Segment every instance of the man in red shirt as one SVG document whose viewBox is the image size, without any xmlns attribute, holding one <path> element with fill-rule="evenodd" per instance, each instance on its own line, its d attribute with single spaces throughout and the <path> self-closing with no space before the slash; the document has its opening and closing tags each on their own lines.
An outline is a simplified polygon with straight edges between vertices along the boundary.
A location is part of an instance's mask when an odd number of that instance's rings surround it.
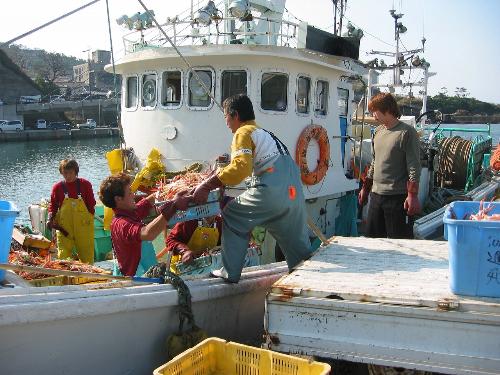
<svg viewBox="0 0 500 375">
<path fill-rule="evenodd" d="M 210 250 L 221 243 L 222 218 L 218 215 L 196 220 L 194 220 L 178 223 L 174 226 L 168 235 L 165 240 L 167 250 L 172 252 L 171 264 L 170 271 L 178 274 L 176 266 L 177 262 L 188 263 L 194 259 L 202 255 L 205 251 Z"/>
<path fill-rule="evenodd" d="M 87 263 L 93 263 L 94 259 L 94 215 L 96 203 L 91 183 L 85 179 L 78 177 L 79 167 L 78 163 L 72 159 L 63 159 L 59 165 L 59 171 L 65 180 L 57 183 L 52 187 L 51 198 L 48 210 L 48 218 L 47 227 L 50 229 L 57 229 L 57 236 L 58 258 L 64 259 L 73 257 L 73 250 L 76 249 L 76 254 L 81 261 Z"/>
<path fill-rule="evenodd" d="M 143 246 L 143 241 L 153 241 L 167 225 L 171 217 L 179 210 L 186 210 L 191 199 L 185 192 L 177 194 L 172 201 L 167 201 L 158 210 L 161 214 L 146 225 L 142 221 L 149 213 L 153 207 L 155 196 L 151 195 L 135 204 L 134 195 L 130 187 L 132 181 L 130 176 L 120 173 L 108 177 L 101 183 L 99 196 L 104 205 L 113 209 L 114 215 L 111 225 L 111 237 L 120 272 L 126 276 L 142 275 L 156 260 L 155 254 L 147 253 Z"/>
</svg>

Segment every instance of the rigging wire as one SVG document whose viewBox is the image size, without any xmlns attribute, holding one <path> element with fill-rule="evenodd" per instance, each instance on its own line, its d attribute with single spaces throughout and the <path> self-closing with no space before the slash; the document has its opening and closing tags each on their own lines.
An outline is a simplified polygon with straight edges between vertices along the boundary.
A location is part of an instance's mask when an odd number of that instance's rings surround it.
<svg viewBox="0 0 500 375">
<path fill-rule="evenodd" d="M 120 144 L 124 148 L 126 148 L 126 145 L 124 137 L 123 130 L 119 116 L 120 111 L 119 110 L 117 83 L 115 66 L 114 53 L 112 38 L 111 26 L 110 19 L 109 5 L 108 0 L 106 0 L 107 21 L 108 25 L 108 29 L 110 44 L 111 59 L 113 71 L 113 79 L 114 95 L 116 106 L 116 118 L 117 124 L 119 128 Z"/>
<path fill-rule="evenodd" d="M 27 36 L 60 20 L 79 11 L 100 1 L 101 0 L 94 0 L 90 2 L 65 14 L 54 19 L 33 29 L 14 38 L 8 41 L 1 44 L 0 47 L 6 47 L 13 43 L 14 42 Z"/>
<path fill-rule="evenodd" d="M 343 18 L 344 18 L 354 26 L 363 30 L 364 33 L 391 47 L 395 48 L 395 45 L 387 42 L 383 40 L 375 35 L 369 32 L 364 28 L 355 23 L 344 15 Z M 333 24 L 329 26 L 326 28 L 328 29 L 334 26 Z"/>
</svg>

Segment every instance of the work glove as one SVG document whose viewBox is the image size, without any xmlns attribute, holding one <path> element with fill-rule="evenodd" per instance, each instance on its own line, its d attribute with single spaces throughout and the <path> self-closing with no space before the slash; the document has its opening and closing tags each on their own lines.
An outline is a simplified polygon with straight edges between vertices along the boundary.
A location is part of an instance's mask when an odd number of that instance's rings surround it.
<svg viewBox="0 0 500 375">
<path fill-rule="evenodd" d="M 404 204 L 404 208 L 407 212 L 407 216 L 413 216 L 419 213 L 421 210 L 420 204 L 418 199 L 418 195 L 419 183 L 416 181 L 407 181 L 407 188 L 408 194 L 405 200 Z"/>
<path fill-rule="evenodd" d="M 183 248 L 181 248 L 178 252 L 178 253 L 181 257 L 181 262 L 184 263 L 189 263 L 193 261 L 194 257 L 194 255 L 192 251 L 187 247 Z"/>
<path fill-rule="evenodd" d="M 188 191 L 184 191 L 176 194 L 172 200 L 166 202 L 159 207 L 158 211 L 162 214 L 166 221 L 169 221 L 175 214 L 177 210 L 185 211 L 188 207 L 192 199 L 192 195 L 188 195 Z"/>
<path fill-rule="evenodd" d="M 46 225 L 46 226 L 49 230 L 53 230 L 55 218 L 55 216 L 51 214 L 53 213 L 49 213 L 48 218 Z"/>
<path fill-rule="evenodd" d="M 193 201 L 197 204 L 203 204 L 207 202 L 210 191 L 218 188 L 222 188 L 224 185 L 215 173 L 205 180 L 195 188 L 193 195 Z"/>
<path fill-rule="evenodd" d="M 358 202 L 360 207 L 362 207 L 367 203 L 369 195 L 371 191 L 373 183 L 373 179 L 369 178 L 366 178 L 361 189 L 358 194 Z"/>
</svg>

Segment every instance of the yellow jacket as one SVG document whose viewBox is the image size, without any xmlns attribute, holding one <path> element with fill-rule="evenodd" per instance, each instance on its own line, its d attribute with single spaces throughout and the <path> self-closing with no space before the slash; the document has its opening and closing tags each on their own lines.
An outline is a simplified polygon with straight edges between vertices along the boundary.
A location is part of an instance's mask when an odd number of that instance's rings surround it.
<svg viewBox="0 0 500 375">
<path fill-rule="evenodd" d="M 268 132 L 258 126 L 254 120 L 244 122 L 240 128 L 234 133 L 231 148 L 231 161 L 229 165 L 218 171 L 218 177 L 224 185 L 236 185 L 254 173 L 258 174 L 268 168 L 272 166 L 280 154 L 276 142 Z"/>
</svg>

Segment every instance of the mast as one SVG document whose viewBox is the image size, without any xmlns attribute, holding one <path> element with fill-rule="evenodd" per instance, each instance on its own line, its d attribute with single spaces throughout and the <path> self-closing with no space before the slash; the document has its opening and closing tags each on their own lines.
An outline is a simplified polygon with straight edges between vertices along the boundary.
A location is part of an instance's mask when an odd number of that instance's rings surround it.
<svg viewBox="0 0 500 375">
<path fill-rule="evenodd" d="M 426 40 L 424 37 L 422 40 L 422 47 L 417 49 L 400 51 L 400 44 L 401 41 L 400 36 L 408 30 L 401 21 L 404 13 L 396 13 L 395 9 L 391 9 L 389 12 L 394 20 L 394 30 L 395 52 L 383 51 L 371 51 L 370 54 L 382 55 L 394 58 L 394 64 L 391 66 L 385 66 L 385 64 L 379 64 L 377 58 L 369 62 L 368 95 L 370 99 L 372 87 L 385 87 L 389 88 L 390 92 L 394 92 L 394 89 L 398 87 L 403 88 L 409 85 L 410 89 L 414 86 L 421 86 L 423 90 L 422 106 L 421 113 L 426 111 L 427 90 L 428 78 L 436 74 L 428 71 L 430 64 L 426 62 L 423 58 L 421 60 L 417 54 L 423 52 Z M 409 70 L 412 69 L 423 69 L 423 81 L 413 83 L 409 82 L 406 84 L 402 82 L 401 75 L 404 70 Z M 392 84 L 373 84 L 371 78 L 372 72 L 377 71 L 382 72 L 388 70 L 392 70 Z"/>
</svg>

